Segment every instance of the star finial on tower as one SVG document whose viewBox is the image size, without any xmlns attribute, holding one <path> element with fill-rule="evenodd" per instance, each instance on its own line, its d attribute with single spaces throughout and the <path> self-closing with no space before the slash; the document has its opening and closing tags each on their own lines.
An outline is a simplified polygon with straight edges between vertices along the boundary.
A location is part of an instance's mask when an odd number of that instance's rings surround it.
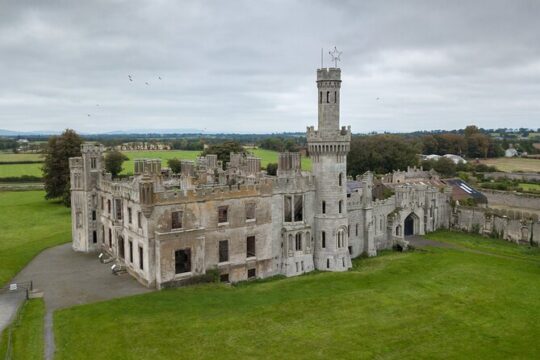
<svg viewBox="0 0 540 360">
<path fill-rule="evenodd" d="M 333 60 L 335 64 L 335 68 L 337 68 L 337 62 L 340 61 L 340 57 L 342 53 L 343 52 L 338 51 L 337 47 L 335 46 L 333 50 L 328 52 L 332 58 L 332 62 Z"/>
</svg>

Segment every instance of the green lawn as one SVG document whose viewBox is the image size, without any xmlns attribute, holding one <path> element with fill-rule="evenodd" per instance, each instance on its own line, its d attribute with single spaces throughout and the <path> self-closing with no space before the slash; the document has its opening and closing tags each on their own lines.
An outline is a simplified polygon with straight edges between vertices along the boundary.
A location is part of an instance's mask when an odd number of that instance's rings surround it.
<svg viewBox="0 0 540 360">
<path fill-rule="evenodd" d="M 481 359 L 540 358 L 540 344 L 537 338 L 540 331 L 540 256 L 536 249 L 518 249 L 512 244 L 499 242 L 494 250 L 487 240 L 474 237 L 470 246 L 467 234 L 457 236 L 446 232 L 439 232 L 429 236 L 480 249 L 488 254 L 445 248 L 434 248 L 406 253 L 386 252 L 375 258 L 355 260 L 353 270 L 345 273 L 316 273 L 294 278 L 235 286 L 207 285 L 158 292 L 55 311 L 54 322 L 57 359 L 241 359 L 245 358 L 308 359 L 358 359 L 367 358 L 390 359 L 470 358 Z M 500 253 L 511 253 L 524 258 L 501 257 Z"/>
<path fill-rule="evenodd" d="M 30 161 L 43 161 L 43 158 L 41 154 L 36 154 L 32 153 L 28 154 L 24 154 L 4 153 L 0 152 L 0 162 L 9 162 Z"/>
<path fill-rule="evenodd" d="M 43 299 L 34 299 L 26 302 L 20 310 L 19 318 L 15 320 L 15 323 L 11 325 L 12 329 L 12 359 L 25 360 L 42 359 L 44 352 L 44 322 L 45 308 Z M 7 350 L 8 330 L 6 329 L 3 333 L 0 339 L 0 358 L 4 359 Z"/>
<path fill-rule="evenodd" d="M 520 183 L 519 186 L 520 187 L 525 191 L 540 191 L 540 184 L 522 183 Z"/>
<path fill-rule="evenodd" d="M 18 272 L 36 255 L 45 248 L 71 241 L 70 210 L 59 203 L 44 200 L 44 191 L 25 191 L 23 192 L 0 192 L 0 288 Z"/>
<path fill-rule="evenodd" d="M 524 172 L 540 172 L 540 159 L 514 158 L 507 158 L 503 157 L 499 158 L 486 159 L 480 160 L 480 162 L 491 166 L 495 166 L 499 170 L 505 172 L 515 172 L 519 171 Z"/>
<path fill-rule="evenodd" d="M 41 169 L 44 164 L 38 163 L 32 163 L 30 164 L 0 164 L 0 178 L 7 177 L 19 177 L 24 175 L 40 177 L 43 175 Z"/>
<path fill-rule="evenodd" d="M 133 173 L 134 169 L 134 162 L 133 160 L 138 158 L 161 159 L 163 166 L 167 166 L 167 159 L 176 158 L 187 160 L 195 160 L 202 153 L 199 151 L 175 150 L 169 151 L 128 151 L 122 152 L 130 159 L 123 164 L 123 174 Z M 277 163 L 278 159 L 278 152 L 262 149 L 247 149 L 256 156 L 261 158 L 262 167 L 266 167 L 267 163 Z M 302 158 L 302 169 L 307 170 L 311 170 L 311 161 L 307 158 Z"/>
</svg>

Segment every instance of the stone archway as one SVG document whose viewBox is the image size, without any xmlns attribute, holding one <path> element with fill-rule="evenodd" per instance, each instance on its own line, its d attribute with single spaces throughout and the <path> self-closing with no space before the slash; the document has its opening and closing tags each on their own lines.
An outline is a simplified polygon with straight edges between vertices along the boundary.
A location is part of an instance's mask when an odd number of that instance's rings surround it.
<svg viewBox="0 0 540 360">
<path fill-rule="evenodd" d="M 404 224 L 404 236 L 410 236 L 418 234 L 419 222 L 418 215 L 417 217 L 414 213 L 410 213 L 405 219 Z"/>
</svg>

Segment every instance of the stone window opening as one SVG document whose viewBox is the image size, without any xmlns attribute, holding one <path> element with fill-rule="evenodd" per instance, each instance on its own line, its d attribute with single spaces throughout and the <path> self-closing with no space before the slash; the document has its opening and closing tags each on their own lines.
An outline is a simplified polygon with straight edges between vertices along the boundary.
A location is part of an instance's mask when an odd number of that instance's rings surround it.
<svg viewBox="0 0 540 360">
<path fill-rule="evenodd" d="M 326 235 L 325 231 L 322 231 L 321 234 L 321 244 L 322 248 L 326 248 Z"/>
<path fill-rule="evenodd" d="M 327 262 L 327 267 L 329 270 L 330 266 L 330 260 L 328 257 Z"/>
<path fill-rule="evenodd" d="M 92 232 L 93 243 L 96 244 L 97 242 L 97 232 L 95 231 Z"/>
<path fill-rule="evenodd" d="M 128 243 L 129 247 L 129 259 L 130 263 L 133 263 L 134 262 L 133 257 L 133 243 L 130 239 Z"/>
<path fill-rule="evenodd" d="M 246 220 L 255 220 L 256 218 L 256 204 L 254 203 L 246 203 L 245 207 L 246 215 Z"/>
<path fill-rule="evenodd" d="M 338 184 L 340 187 L 343 186 L 343 173 L 340 173 L 338 177 Z"/>
<path fill-rule="evenodd" d="M 123 237 L 119 236 L 118 239 L 118 254 L 121 259 L 124 259 L 125 257 L 125 248 L 124 241 Z"/>
<path fill-rule="evenodd" d="M 254 268 L 250 269 L 248 269 L 248 279 L 251 279 L 256 278 L 256 269 Z"/>
<path fill-rule="evenodd" d="M 334 94 L 334 103 L 337 103 L 337 91 L 335 91 Z"/>
<path fill-rule="evenodd" d="M 120 199 L 115 199 L 115 204 L 116 216 L 116 220 L 122 220 L 122 200 Z"/>
<path fill-rule="evenodd" d="M 183 212 L 181 211 L 173 211 L 171 214 L 171 229 L 182 229 L 183 227 Z"/>
<path fill-rule="evenodd" d="M 295 195 L 294 198 L 294 220 L 295 222 L 299 222 L 303 221 L 303 196 L 301 195 Z"/>
<path fill-rule="evenodd" d="M 97 167 L 97 159 L 94 157 L 93 157 L 89 160 L 91 160 L 91 169 L 96 169 Z"/>
<path fill-rule="evenodd" d="M 109 198 L 107 201 L 107 205 L 108 213 L 111 214 L 111 201 Z"/>
<path fill-rule="evenodd" d="M 228 221 L 228 206 L 221 206 L 219 207 L 218 208 L 218 223 L 220 224 L 229 222 Z"/>
<path fill-rule="evenodd" d="M 108 231 L 109 239 L 109 248 L 112 248 L 112 231 L 109 227 Z"/>
<path fill-rule="evenodd" d="M 246 240 L 246 254 L 248 258 L 251 257 L 255 257 L 256 255 L 256 240 L 255 236 L 248 236 Z"/>
<path fill-rule="evenodd" d="M 96 210 L 92 210 L 92 220 L 95 221 L 97 217 Z"/>
<path fill-rule="evenodd" d="M 345 259 L 343 256 L 342 261 L 343 267 L 347 266 L 345 264 Z"/>
<path fill-rule="evenodd" d="M 295 250 L 298 251 L 302 251 L 302 233 L 300 232 L 295 235 Z"/>
<path fill-rule="evenodd" d="M 137 212 L 137 216 L 138 228 L 141 229 L 142 229 L 142 219 L 141 212 L 139 211 Z"/>
<path fill-rule="evenodd" d="M 292 222 L 292 196 L 285 196 L 284 199 L 284 222 Z"/>
<path fill-rule="evenodd" d="M 360 224 L 356 223 L 355 233 L 357 237 L 359 234 L 359 225 Z"/>
<path fill-rule="evenodd" d="M 144 261 L 143 248 L 140 246 L 138 247 L 139 251 L 139 269 L 142 270 L 144 269 Z"/>
<path fill-rule="evenodd" d="M 342 211 L 343 202 L 341 199 L 338 203 L 338 210 L 341 215 Z"/>
<path fill-rule="evenodd" d="M 326 212 L 326 202 L 324 201 L 322 201 L 322 214 L 325 214 Z"/>
<path fill-rule="evenodd" d="M 220 282 L 225 283 L 229 283 L 229 274 L 227 273 L 223 273 L 225 274 L 220 274 Z"/>
<path fill-rule="evenodd" d="M 327 91 L 326 96 L 326 102 L 329 103 L 330 103 L 329 99 L 330 95 L 330 93 L 331 92 Z"/>
<path fill-rule="evenodd" d="M 219 242 L 219 261 L 220 263 L 229 261 L 229 249 L 228 240 L 222 240 L 220 241 Z"/>
<path fill-rule="evenodd" d="M 191 249 L 181 249 L 175 251 L 175 273 L 177 274 L 189 272 L 191 271 Z"/>
<path fill-rule="evenodd" d="M 323 94 L 321 90 L 319 98 L 319 103 L 322 104 Z"/>
<path fill-rule="evenodd" d="M 131 224 L 132 224 L 132 208 L 130 207 L 127 208 L 128 212 L 128 223 Z"/>
<path fill-rule="evenodd" d="M 101 230 L 102 238 L 102 245 L 105 241 L 105 235 L 106 237 L 105 233 L 105 229 L 103 225 L 102 226 L 102 232 Z"/>
</svg>

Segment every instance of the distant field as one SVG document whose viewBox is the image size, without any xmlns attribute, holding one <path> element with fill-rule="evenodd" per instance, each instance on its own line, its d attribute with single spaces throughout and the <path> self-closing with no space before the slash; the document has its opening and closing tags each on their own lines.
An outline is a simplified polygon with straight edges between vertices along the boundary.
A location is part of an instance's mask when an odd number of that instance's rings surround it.
<svg viewBox="0 0 540 360">
<path fill-rule="evenodd" d="M 201 151 L 172 150 L 170 151 L 127 151 L 123 152 L 130 160 L 126 161 L 123 166 L 124 167 L 123 174 L 133 173 L 134 169 L 134 159 L 141 158 L 145 158 L 154 159 L 158 158 L 162 160 L 163 166 L 167 166 L 167 159 L 177 158 L 185 160 L 194 160 L 200 155 Z M 249 152 L 253 153 L 256 157 L 260 157 L 263 168 L 269 163 L 277 163 L 278 159 L 278 152 L 262 149 L 248 149 Z M 311 170 L 311 161 L 307 158 L 302 158 L 302 169 L 307 170 Z"/>
<path fill-rule="evenodd" d="M 259 359 L 540 359 L 538 340 L 540 312 L 539 297 L 540 253 L 538 249 L 468 234 L 441 231 L 427 236 L 432 239 L 451 243 L 459 249 L 435 247 L 403 253 L 383 251 L 378 257 L 353 260 L 353 269 L 346 272 L 319 272 L 292 278 L 233 286 L 214 284 L 167 290 L 59 310 L 54 313 L 54 333 L 56 344 L 55 359 Z"/>
<path fill-rule="evenodd" d="M 0 152 L 0 162 L 10 162 L 31 161 L 43 161 L 43 158 L 41 154 L 22 154 L 6 153 Z"/>
<path fill-rule="evenodd" d="M 45 200 L 43 191 L 25 191 L 23 192 L 0 192 L 0 287 L 3 285 L 25 266 L 32 258 L 45 248 L 71 241 L 70 210 L 59 203 Z"/>
<path fill-rule="evenodd" d="M 41 167 L 44 165 L 40 163 L 33 163 L 31 164 L 0 164 L 0 177 L 19 177 L 24 175 L 41 177 L 42 175 Z"/>
<path fill-rule="evenodd" d="M 525 191 L 540 191 L 540 184 L 522 183 L 520 183 L 519 186 Z"/>
<path fill-rule="evenodd" d="M 497 167 L 498 170 L 506 172 L 515 172 L 519 171 L 526 172 L 540 172 L 540 159 L 511 158 L 495 158 L 493 159 L 489 159 L 479 160 L 484 164 Z"/>
</svg>

